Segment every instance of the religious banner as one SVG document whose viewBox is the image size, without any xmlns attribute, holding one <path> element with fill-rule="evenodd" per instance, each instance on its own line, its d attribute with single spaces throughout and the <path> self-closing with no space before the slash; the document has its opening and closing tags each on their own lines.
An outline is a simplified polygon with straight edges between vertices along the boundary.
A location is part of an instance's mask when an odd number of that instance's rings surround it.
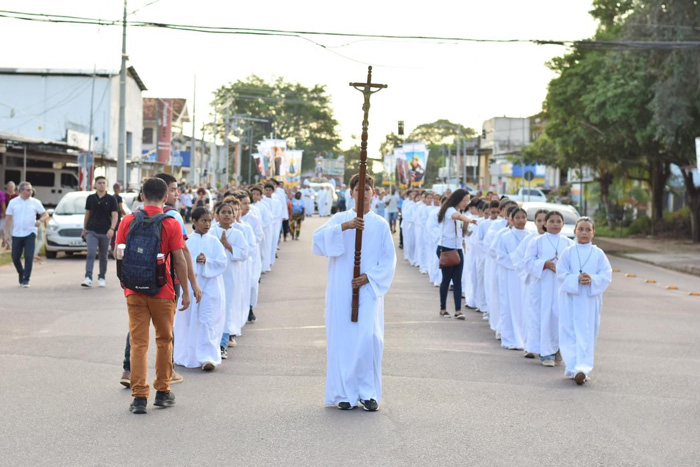
<svg viewBox="0 0 700 467">
<path fill-rule="evenodd" d="M 425 181 L 425 170 L 427 165 L 428 155 L 428 149 L 424 143 L 408 143 L 403 145 L 403 149 L 405 158 L 408 163 L 408 171 L 411 187 L 421 187 Z"/>
<path fill-rule="evenodd" d="M 286 150 L 284 154 L 284 163 L 285 175 L 284 177 L 285 187 L 299 187 L 301 180 L 301 171 L 303 152 L 302 150 Z"/>
<path fill-rule="evenodd" d="M 394 154 L 388 154 L 384 156 L 383 167 L 383 185 L 387 185 L 391 186 L 395 185 L 396 181 L 396 158 Z"/>
<path fill-rule="evenodd" d="M 344 159 L 337 158 L 339 159 L 323 159 L 322 164 L 322 171 L 324 176 L 329 177 L 344 177 L 345 167 L 345 163 Z"/>
<path fill-rule="evenodd" d="M 408 187 L 409 182 L 409 178 L 408 163 L 405 156 L 403 148 L 394 148 L 394 155 L 397 172 L 397 181 L 399 188 L 404 189 Z"/>
<path fill-rule="evenodd" d="M 282 178 L 285 176 L 286 170 L 284 166 L 285 152 L 287 147 L 286 140 L 268 139 L 258 143 L 258 152 L 260 153 L 262 161 L 262 169 L 261 176 L 265 178 Z"/>
<path fill-rule="evenodd" d="M 157 144 L 157 161 L 163 164 L 170 164 L 172 132 L 172 99 L 157 99 L 158 119 Z"/>
</svg>

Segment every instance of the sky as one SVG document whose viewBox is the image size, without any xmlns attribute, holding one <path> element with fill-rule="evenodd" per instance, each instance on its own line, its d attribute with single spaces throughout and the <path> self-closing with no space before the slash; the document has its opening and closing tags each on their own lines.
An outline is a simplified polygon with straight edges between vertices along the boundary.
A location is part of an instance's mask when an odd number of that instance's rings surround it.
<svg viewBox="0 0 700 467">
<path fill-rule="evenodd" d="M 362 119 L 362 95 L 347 83 L 366 80 L 368 64 L 373 66 L 373 80 L 389 86 L 372 97 L 368 148 L 370 157 L 379 157 L 378 149 L 385 136 L 396 129 L 398 120 L 404 120 L 407 134 L 418 125 L 442 118 L 480 130 L 483 121 L 496 116 L 525 117 L 539 112 L 552 74 L 545 62 L 566 52 L 566 48 L 554 45 L 461 43 L 448 41 L 390 40 L 312 36 L 313 42 L 301 38 L 242 35 L 218 35 L 150 28 L 127 28 L 128 65 L 134 66 L 148 89 L 143 96 L 187 98 L 190 111 L 196 82 L 196 122 L 212 121 L 211 95 L 218 86 L 254 75 L 270 80 L 279 77 L 308 86 L 325 85 L 332 99 L 334 117 L 338 120 L 343 149 L 359 143 Z M 592 0 L 432 0 L 428 2 L 375 0 L 356 0 L 349 2 L 314 0 L 248 2 L 217 0 L 130 0 L 127 7 L 130 20 L 217 26 L 393 35 L 410 35 L 496 39 L 578 40 L 592 37 L 597 26 L 589 14 Z M 0 17 L 0 43 L 4 44 L 0 68 L 40 68 L 118 70 L 120 65 L 121 28 L 29 22 Z M 3 0 L 0 7 L 6 10 L 79 16 L 115 20 L 122 17 L 123 0 Z"/>
</svg>

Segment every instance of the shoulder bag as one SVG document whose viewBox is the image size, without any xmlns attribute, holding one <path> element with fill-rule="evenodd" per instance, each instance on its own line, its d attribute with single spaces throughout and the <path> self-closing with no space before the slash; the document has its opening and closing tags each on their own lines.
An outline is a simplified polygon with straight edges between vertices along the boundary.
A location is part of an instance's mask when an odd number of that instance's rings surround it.
<svg viewBox="0 0 700 467">
<path fill-rule="evenodd" d="M 447 251 L 441 250 L 439 261 L 439 267 L 440 269 L 452 267 L 458 265 L 461 261 L 459 253 L 456 249 L 448 250 Z M 454 222 L 455 232 L 455 239 L 457 236 L 456 221 L 450 217 L 450 221 Z M 443 236 L 441 239 L 441 243 L 444 238 Z M 440 244 L 441 249 L 444 247 Z M 443 218 L 443 222 L 447 221 Z"/>
</svg>

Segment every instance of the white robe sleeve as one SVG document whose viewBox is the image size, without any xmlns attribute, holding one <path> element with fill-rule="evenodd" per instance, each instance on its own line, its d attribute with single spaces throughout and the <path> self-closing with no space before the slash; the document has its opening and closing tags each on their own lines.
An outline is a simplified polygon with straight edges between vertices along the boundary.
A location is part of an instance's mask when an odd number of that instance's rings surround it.
<svg viewBox="0 0 700 467">
<path fill-rule="evenodd" d="M 571 259 L 571 252 L 574 247 L 568 247 L 562 254 L 557 263 L 557 277 L 560 284 L 560 291 L 573 295 L 580 295 L 579 272 L 572 270 Z"/>
<path fill-rule="evenodd" d="M 247 259 L 249 255 L 249 246 L 247 242 L 243 233 L 239 230 L 233 229 L 231 232 L 231 238 L 228 238 L 229 243 L 232 247 L 232 251 L 225 250 L 229 261 L 237 261 L 235 262 L 243 261 Z"/>
<path fill-rule="evenodd" d="M 594 246 L 598 255 L 598 261 L 595 274 L 590 274 L 591 279 L 590 292 L 590 296 L 602 295 L 612 281 L 612 269 L 608 259 L 602 250 Z"/>
<path fill-rule="evenodd" d="M 202 242 L 203 251 L 206 257 L 206 261 L 200 271 L 201 275 L 205 278 L 214 278 L 224 273 L 227 266 L 226 250 L 217 238 L 213 236 L 207 236 L 206 240 Z"/>
<path fill-rule="evenodd" d="M 388 291 L 392 282 L 395 270 L 396 263 L 395 250 L 392 238 L 388 226 L 382 228 L 382 234 L 379 258 L 376 264 L 372 267 L 364 272 L 367 276 L 372 290 L 377 298 L 384 296 Z"/>
<path fill-rule="evenodd" d="M 507 233 L 500 236 L 497 240 L 495 250 L 496 254 L 496 258 L 497 264 L 507 269 L 511 270 L 516 269 L 512 261 L 511 256 L 507 249 L 508 239 L 512 236 Z"/>
<path fill-rule="evenodd" d="M 545 262 L 548 260 L 544 258 L 538 258 L 539 246 L 539 240 L 541 236 L 532 240 L 528 245 L 525 256 L 525 268 L 529 274 L 536 278 L 541 279 L 543 272 Z"/>
<path fill-rule="evenodd" d="M 341 222 L 342 217 L 337 215 L 315 230 L 313 236 L 313 253 L 318 256 L 335 257 L 341 256 L 345 252 Z"/>
</svg>

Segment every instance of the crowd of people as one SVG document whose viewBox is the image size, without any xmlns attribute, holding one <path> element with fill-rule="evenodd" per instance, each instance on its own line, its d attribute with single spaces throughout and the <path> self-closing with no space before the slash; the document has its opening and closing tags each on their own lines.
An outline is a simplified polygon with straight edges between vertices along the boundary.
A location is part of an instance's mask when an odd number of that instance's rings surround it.
<svg viewBox="0 0 700 467">
<path fill-rule="evenodd" d="M 553 367 L 564 363 L 566 376 L 575 380 L 577 384 L 585 384 L 593 367 L 594 346 L 598 333 L 603 294 L 611 280 L 612 269 L 604 252 L 591 243 L 595 232 L 594 221 L 587 217 L 578 218 L 574 231 L 576 242 L 560 234 L 564 222 L 562 214 L 557 211 L 539 210 L 533 218 L 537 231 L 527 231 L 528 214 L 516 202 L 497 195 L 482 200 L 480 196 L 472 199 L 466 190 L 459 189 L 441 196 L 428 191 L 411 189 L 406 192 L 401 208 L 401 224 L 404 258 L 440 290 L 440 317 L 466 319 L 461 307 L 464 300 L 467 309 L 480 312 L 504 349 L 523 351 L 526 358 L 538 358 L 543 366 Z M 455 308 L 454 316 L 447 311 L 447 300 L 450 288 L 453 292 Z"/>
<path fill-rule="evenodd" d="M 153 321 L 156 332 L 156 380 L 152 383 L 157 392 L 154 405 L 166 407 L 175 403 L 169 385 L 181 382 L 184 377 L 173 370 L 173 365 L 212 371 L 228 358 L 229 349 L 236 346 L 245 326 L 257 322 L 254 310 L 257 305 L 261 276 L 272 270 L 277 259 L 280 240 L 290 233 L 297 240 L 304 211 L 296 212 L 302 195 L 290 199 L 280 182 L 275 180 L 241 189 L 228 189 L 214 204 L 212 210 L 204 188 L 201 206 L 194 202 L 191 211 L 182 216 L 176 205 L 182 198 L 176 179 L 168 174 L 159 174 L 155 178 L 146 180 L 140 194 L 142 205 L 121 220 L 116 239 L 119 277 L 125 289 L 130 324 L 126 344 L 121 384 L 131 388 L 133 399 L 130 409 L 133 413 L 145 413 L 150 388 L 146 380 L 146 358 L 149 322 Z M 136 285 L 137 268 L 132 264 L 139 251 L 150 251 L 144 244 L 150 235 L 137 236 L 151 222 L 161 223 L 159 252 L 163 270 L 170 272 L 152 294 L 144 292 L 146 285 Z M 192 222 L 192 232 L 188 233 L 185 222 Z"/>
</svg>

